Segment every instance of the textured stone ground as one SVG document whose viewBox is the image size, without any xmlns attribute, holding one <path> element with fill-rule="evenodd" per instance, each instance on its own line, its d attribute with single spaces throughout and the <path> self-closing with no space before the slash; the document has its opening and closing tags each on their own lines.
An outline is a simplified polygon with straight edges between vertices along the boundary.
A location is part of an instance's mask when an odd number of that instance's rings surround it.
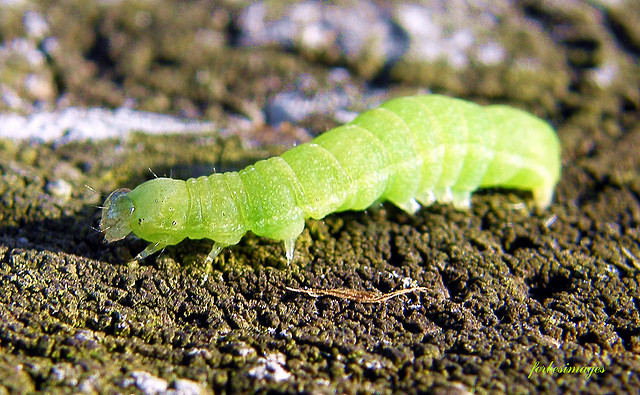
<svg viewBox="0 0 640 395">
<path fill-rule="evenodd" d="M 124 107 L 213 122 L 210 131 L 161 136 L 136 133 L 117 139 L 74 140 L 73 135 L 49 140 L 0 138 L 0 384 L 5 391 L 231 393 L 275 390 L 286 392 L 553 392 L 637 392 L 640 387 L 640 317 L 638 311 L 640 268 L 640 8 L 637 2 L 545 2 L 457 2 L 453 8 L 428 0 L 411 7 L 341 4 L 340 11 L 313 1 L 285 7 L 228 1 L 216 5 L 169 2 L 22 2 L 0 4 L 0 110 L 27 118 L 69 107 Z M 297 260 L 288 266 L 280 243 L 250 235 L 223 253 L 208 273 L 201 264 L 212 243 L 188 240 L 136 265 L 126 263 L 147 244 L 133 237 L 106 246 L 97 230 L 100 204 L 112 189 L 137 185 L 157 174 L 183 178 L 240 168 L 306 140 L 385 98 L 430 90 L 484 103 L 507 103 L 533 112 L 554 124 L 562 141 L 563 171 L 554 203 L 544 212 L 534 209 L 529 194 L 492 189 L 474 194 L 470 211 L 460 212 L 447 205 L 435 205 L 410 216 L 388 204 L 309 222 L 297 245 Z M 427 287 L 427 292 L 404 295 L 380 304 L 365 304 L 333 297 L 315 298 L 287 291 L 286 287 L 390 292 L 413 286 Z M 601 367 L 603 372 L 584 374 L 535 372 L 536 365 L 561 367 Z"/>
</svg>

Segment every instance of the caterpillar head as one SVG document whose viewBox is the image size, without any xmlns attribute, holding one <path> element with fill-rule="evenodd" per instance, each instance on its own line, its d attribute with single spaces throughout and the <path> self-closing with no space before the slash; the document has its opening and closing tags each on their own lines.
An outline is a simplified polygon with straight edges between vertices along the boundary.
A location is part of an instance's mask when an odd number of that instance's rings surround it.
<svg viewBox="0 0 640 395">
<path fill-rule="evenodd" d="M 106 242 L 111 242 L 122 239 L 128 235 L 131 231 L 130 220 L 135 209 L 132 200 L 127 196 L 131 189 L 122 188 L 114 191 L 108 196 L 104 204 L 100 224 L 100 231 L 104 233 Z"/>
<path fill-rule="evenodd" d="M 140 185 L 133 190 L 123 189 L 116 190 L 106 199 L 100 224 L 100 230 L 105 233 L 105 241 L 110 242 L 122 239 L 132 232 L 144 240 L 165 245 L 176 244 L 185 238 L 184 231 L 186 223 L 188 204 L 188 195 L 184 181 L 165 178 L 158 178 L 146 182 Z"/>
</svg>

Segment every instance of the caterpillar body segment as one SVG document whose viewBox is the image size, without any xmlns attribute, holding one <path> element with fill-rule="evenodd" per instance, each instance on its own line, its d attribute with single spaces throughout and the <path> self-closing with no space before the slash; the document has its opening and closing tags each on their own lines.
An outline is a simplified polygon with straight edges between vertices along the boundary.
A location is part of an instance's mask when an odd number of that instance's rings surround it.
<svg viewBox="0 0 640 395">
<path fill-rule="evenodd" d="M 223 247 L 237 244 L 246 232 L 284 241 L 288 262 L 293 259 L 295 241 L 304 228 L 306 218 L 320 219 L 333 212 L 365 209 L 375 202 L 387 200 L 410 213 L 435 201 L 452 203 L 460 208 L 469 206 L 471 193 L 479 187 L 498 186 L 532 191 L 535 203 L 543 209 L 550 204 L 560 173 L 560 151 L 558 138 L 548 123 L 523 111 L 501 105 L 482 107 L 473 103 L 437 95 L 426 95 L 394 99 L 360 115 L 350 123 L 331 130 L 306 143 L 289 150 L 281 156 L 260 161 L 238 172 L 223 173 L 186 180 L 159 178 L 143 183 L 131 191 L 117 190 L 106 199 L 100 226 L 108 242 L 123 238 L 131 231 L 151 244 L 135 258 L 142 259 L 168 245 L 176 244 L 185 238 L 209 238 L 215 242 L 206 260 L 212 261 Z"/>
</svg>

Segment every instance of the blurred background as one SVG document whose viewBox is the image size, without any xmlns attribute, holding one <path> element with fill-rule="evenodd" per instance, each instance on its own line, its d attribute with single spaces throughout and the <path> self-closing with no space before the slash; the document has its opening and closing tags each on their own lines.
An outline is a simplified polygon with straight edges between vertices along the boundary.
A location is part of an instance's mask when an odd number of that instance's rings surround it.
<svg viewBox="0 0 640 395">
<path fill-rule="evenodd" d="M 577 100 L 588 100 L 592 92 L 615 91 L 612 106 L 622 100 L 638 105 L 638 66 L 633 56 L 640 46 L 637 33 L 638 5 L 631 2 L 609 0 L 552 2 L 540 1 L 442 1 L 430 0 L 410 2 L 340 1 L 253 2 L 241 1 L 25 1 L 13 0 L 0 3 L 0 111 L 25 114 L 74 106 L 124 107 L 197 119 L 224 120 L 231 114 L 275 125 L 321 116 L 348 118 L 344 110 L 361 110 L 391 92 L 435 91 L 485 101 L 522 102 L 539 115 L 555 118 L 574 114 Z"/>
</svg>

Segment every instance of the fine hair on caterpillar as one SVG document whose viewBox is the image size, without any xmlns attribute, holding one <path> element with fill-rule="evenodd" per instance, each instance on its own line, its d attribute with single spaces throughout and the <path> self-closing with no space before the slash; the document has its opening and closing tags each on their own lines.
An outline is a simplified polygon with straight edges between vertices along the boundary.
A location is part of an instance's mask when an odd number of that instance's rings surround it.
<svg viewBox="0 0 640 395">
<path fill-rule="evenodd" d="M 531 191 L 536 205 L 544 209 L 550 204 L 560 173 L 560 145 L 556 133 L 548 123 L 524 111 L 502 105 L 481 106 L 470 102 L 438 95 L 421 95 L 393 99 L 361 114 L 351 122 L 323 133 L 310 142 L 294 147 L 280 156 L 262 160 L 238 172 L 219 173 L 186 180 L 158 178 L 145 182 L 132 190 L 119 189 L 111 193 L 104 203 L 100 226 L 107 242 L 122 239 L 132 232 L 151 244 L 135 257 L 141 260 L 169 245 L 177 244 L 185 238 L 214 240 L 214 244 L 206 259 L 209 264 L 224 247 L 237 244 L 247 231 L 284 242 L 287 260 L 291 262 L 294 256 L 295 242 L 304 229 L 306 218 L 320 219 L 332 213 L 349 210 L 364 210 L 377 201 L 388 201 L 412 215 L 422 206 L 436 202 L 451 203 L 457 208 L 468 208 L 472 191 L 484 187 L 500 187 Z"/>
</svg>

